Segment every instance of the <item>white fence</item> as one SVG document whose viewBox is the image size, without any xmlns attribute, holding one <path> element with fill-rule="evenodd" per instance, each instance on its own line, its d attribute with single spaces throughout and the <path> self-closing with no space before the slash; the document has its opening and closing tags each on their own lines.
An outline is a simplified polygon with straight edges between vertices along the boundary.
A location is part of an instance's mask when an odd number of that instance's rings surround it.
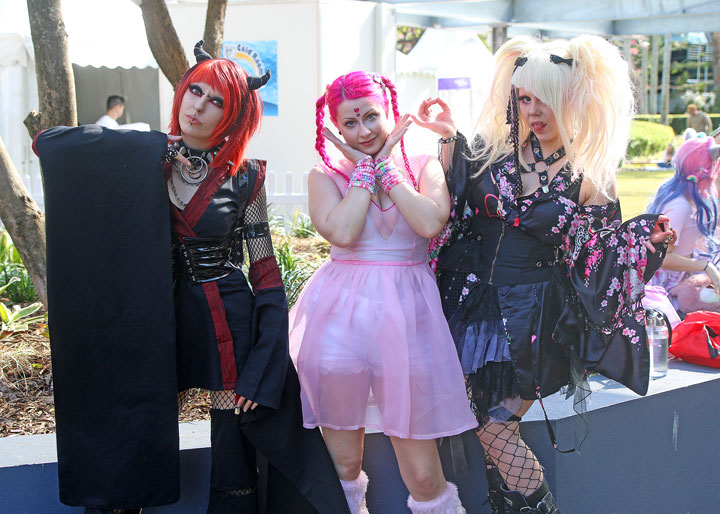
<svg viewBox="0 0 720 514">
<path fill-rule="evenodd" d="M 279 172 L 268 170 L 265 183 L 270 213 L 271 216 L 280 216 L 284 217 L 286 224 L 292 223 L 296 210 L 306 214 L 308 213 L 307 200 L 308 200 L 307 189 L 308 172 L 300 173 L 294 173 L 289 171 L 283 172 Z"/>
</svg>

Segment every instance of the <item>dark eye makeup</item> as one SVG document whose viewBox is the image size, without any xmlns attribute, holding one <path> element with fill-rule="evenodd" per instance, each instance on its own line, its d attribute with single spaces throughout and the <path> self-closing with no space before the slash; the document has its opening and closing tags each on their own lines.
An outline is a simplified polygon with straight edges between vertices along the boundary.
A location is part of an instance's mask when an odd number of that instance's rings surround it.
<svg viewBox="0 0 720 514">
<path fill-rule="evenodd" d="M 196 96 L 201 97 L 205 94 L 202 89 L 199 85 L 195 84 L 191 84 L 188 88 L 189 91 Z M 209 101 L 218 108 L 222 108 L 224 104 L 224 99 L 218 96 L 212 96 L 214 97 L 209 97 Z"/>
</svg>

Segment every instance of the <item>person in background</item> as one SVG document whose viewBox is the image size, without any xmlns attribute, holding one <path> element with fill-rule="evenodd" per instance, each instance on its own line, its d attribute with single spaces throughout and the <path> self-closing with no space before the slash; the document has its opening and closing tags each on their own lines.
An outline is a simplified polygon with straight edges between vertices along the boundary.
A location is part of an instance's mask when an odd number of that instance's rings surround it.
<svg viewBox="0 0 720 514">
<path fill-rule="evenodd" d="M 717 310 L 718 304 L 711 305 L 700 301 L 696 293 L 702 288 L 712 285 L 716 290 L 720 290 L 720 273 L 714 263 L 720 248 L 716 235 L 718 213 L 716 181 L 720 167 L 717 160 L 720 156 L 720 146 L 710 137 L 693 137 L 681 145 L 673 159 L 674 175 L 661 186 L 648 209 L 648 213 L 666 215 L 670 220 L 670 224 L 677 231 L 677 241 L 669 246 L 662 268 L 656 272 L 651 282 L 652 286 L 659 286 L 664 288 L 675 308 L 686 313 L 698 310 Z"/>
<path fill-rule="evenodd" d="M 698 109 L 697 104 L 692 103 L 687 106 L 687 112 L 688 116 L 687 121 L 687 128 L 691 128 L 699 133 L 710 134 L 712 131 L 712 124 L 710 119 L 706 113 Z"/>
<path fill-rule="evenodd" d="M 124 113 L 125 103 L 124 97 L 117 95 L 112 95 L 107 98 L 106 113 L 97 120 L 95 124 L 108 128 L 114 129 L 118 129 L 120 125 L 117 121 Z"/>
<path fill-rule="evenodd" d="M 663 168 L 668 168 L 672 167 L 672 159 L 676 150 L 672 144 L 668 144 L 664 155 L 662 161 L 658 162 L 658 167 Z"/>
</svg>

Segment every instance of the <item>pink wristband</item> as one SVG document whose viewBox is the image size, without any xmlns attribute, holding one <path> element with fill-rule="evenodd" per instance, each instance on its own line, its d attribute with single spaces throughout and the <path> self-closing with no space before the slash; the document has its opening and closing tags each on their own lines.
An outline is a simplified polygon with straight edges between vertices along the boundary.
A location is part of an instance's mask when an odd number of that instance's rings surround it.
<svg viewBox="0 0 720 514">
<path fill-rule="evenodd" d="M 352 187 L 359 187 L 367 190 L 371 195 L 375 194 L 376 189 L 375 178 L 375 169 L 373 164 L 373 160 L 371 156 L 366 156 L 358 161 L 347 186 L 348 190 Z"/>
<path fill-rule="evenodd" d="M 380 185 L 387 194 L 394 187 L 399 184 L 408 182 L 402 173 L 393 163 L 390 157 L 387 157 L 375 163 L 375 169 L 376 175 L 380 180 Z"/>
</svg>

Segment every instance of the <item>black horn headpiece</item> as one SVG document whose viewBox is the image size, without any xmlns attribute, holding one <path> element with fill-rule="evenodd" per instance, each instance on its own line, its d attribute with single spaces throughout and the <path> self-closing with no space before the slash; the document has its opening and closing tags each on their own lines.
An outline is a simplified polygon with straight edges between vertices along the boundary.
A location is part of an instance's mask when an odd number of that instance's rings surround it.
<svg viewBox="0 0 720 514">
<path fill-rule="evenodd" d="M 204 50 L 202 46 L 205 41 L 201 40 L 196 43 L 194 49 L 194 53 L 196 60 L 196 64 L 206 60 L 212 59 L 212 56 Z"/>
<path fill-rule="evenodd" d="M 258 89 L 266 84 L 269 80 L 271 76 L 271 72 L 269 69 L 261 76 L 254 76 L 248 75 L 247 80 L 248 86 L 250 90 L 254 90 Z"/>
</svg>

